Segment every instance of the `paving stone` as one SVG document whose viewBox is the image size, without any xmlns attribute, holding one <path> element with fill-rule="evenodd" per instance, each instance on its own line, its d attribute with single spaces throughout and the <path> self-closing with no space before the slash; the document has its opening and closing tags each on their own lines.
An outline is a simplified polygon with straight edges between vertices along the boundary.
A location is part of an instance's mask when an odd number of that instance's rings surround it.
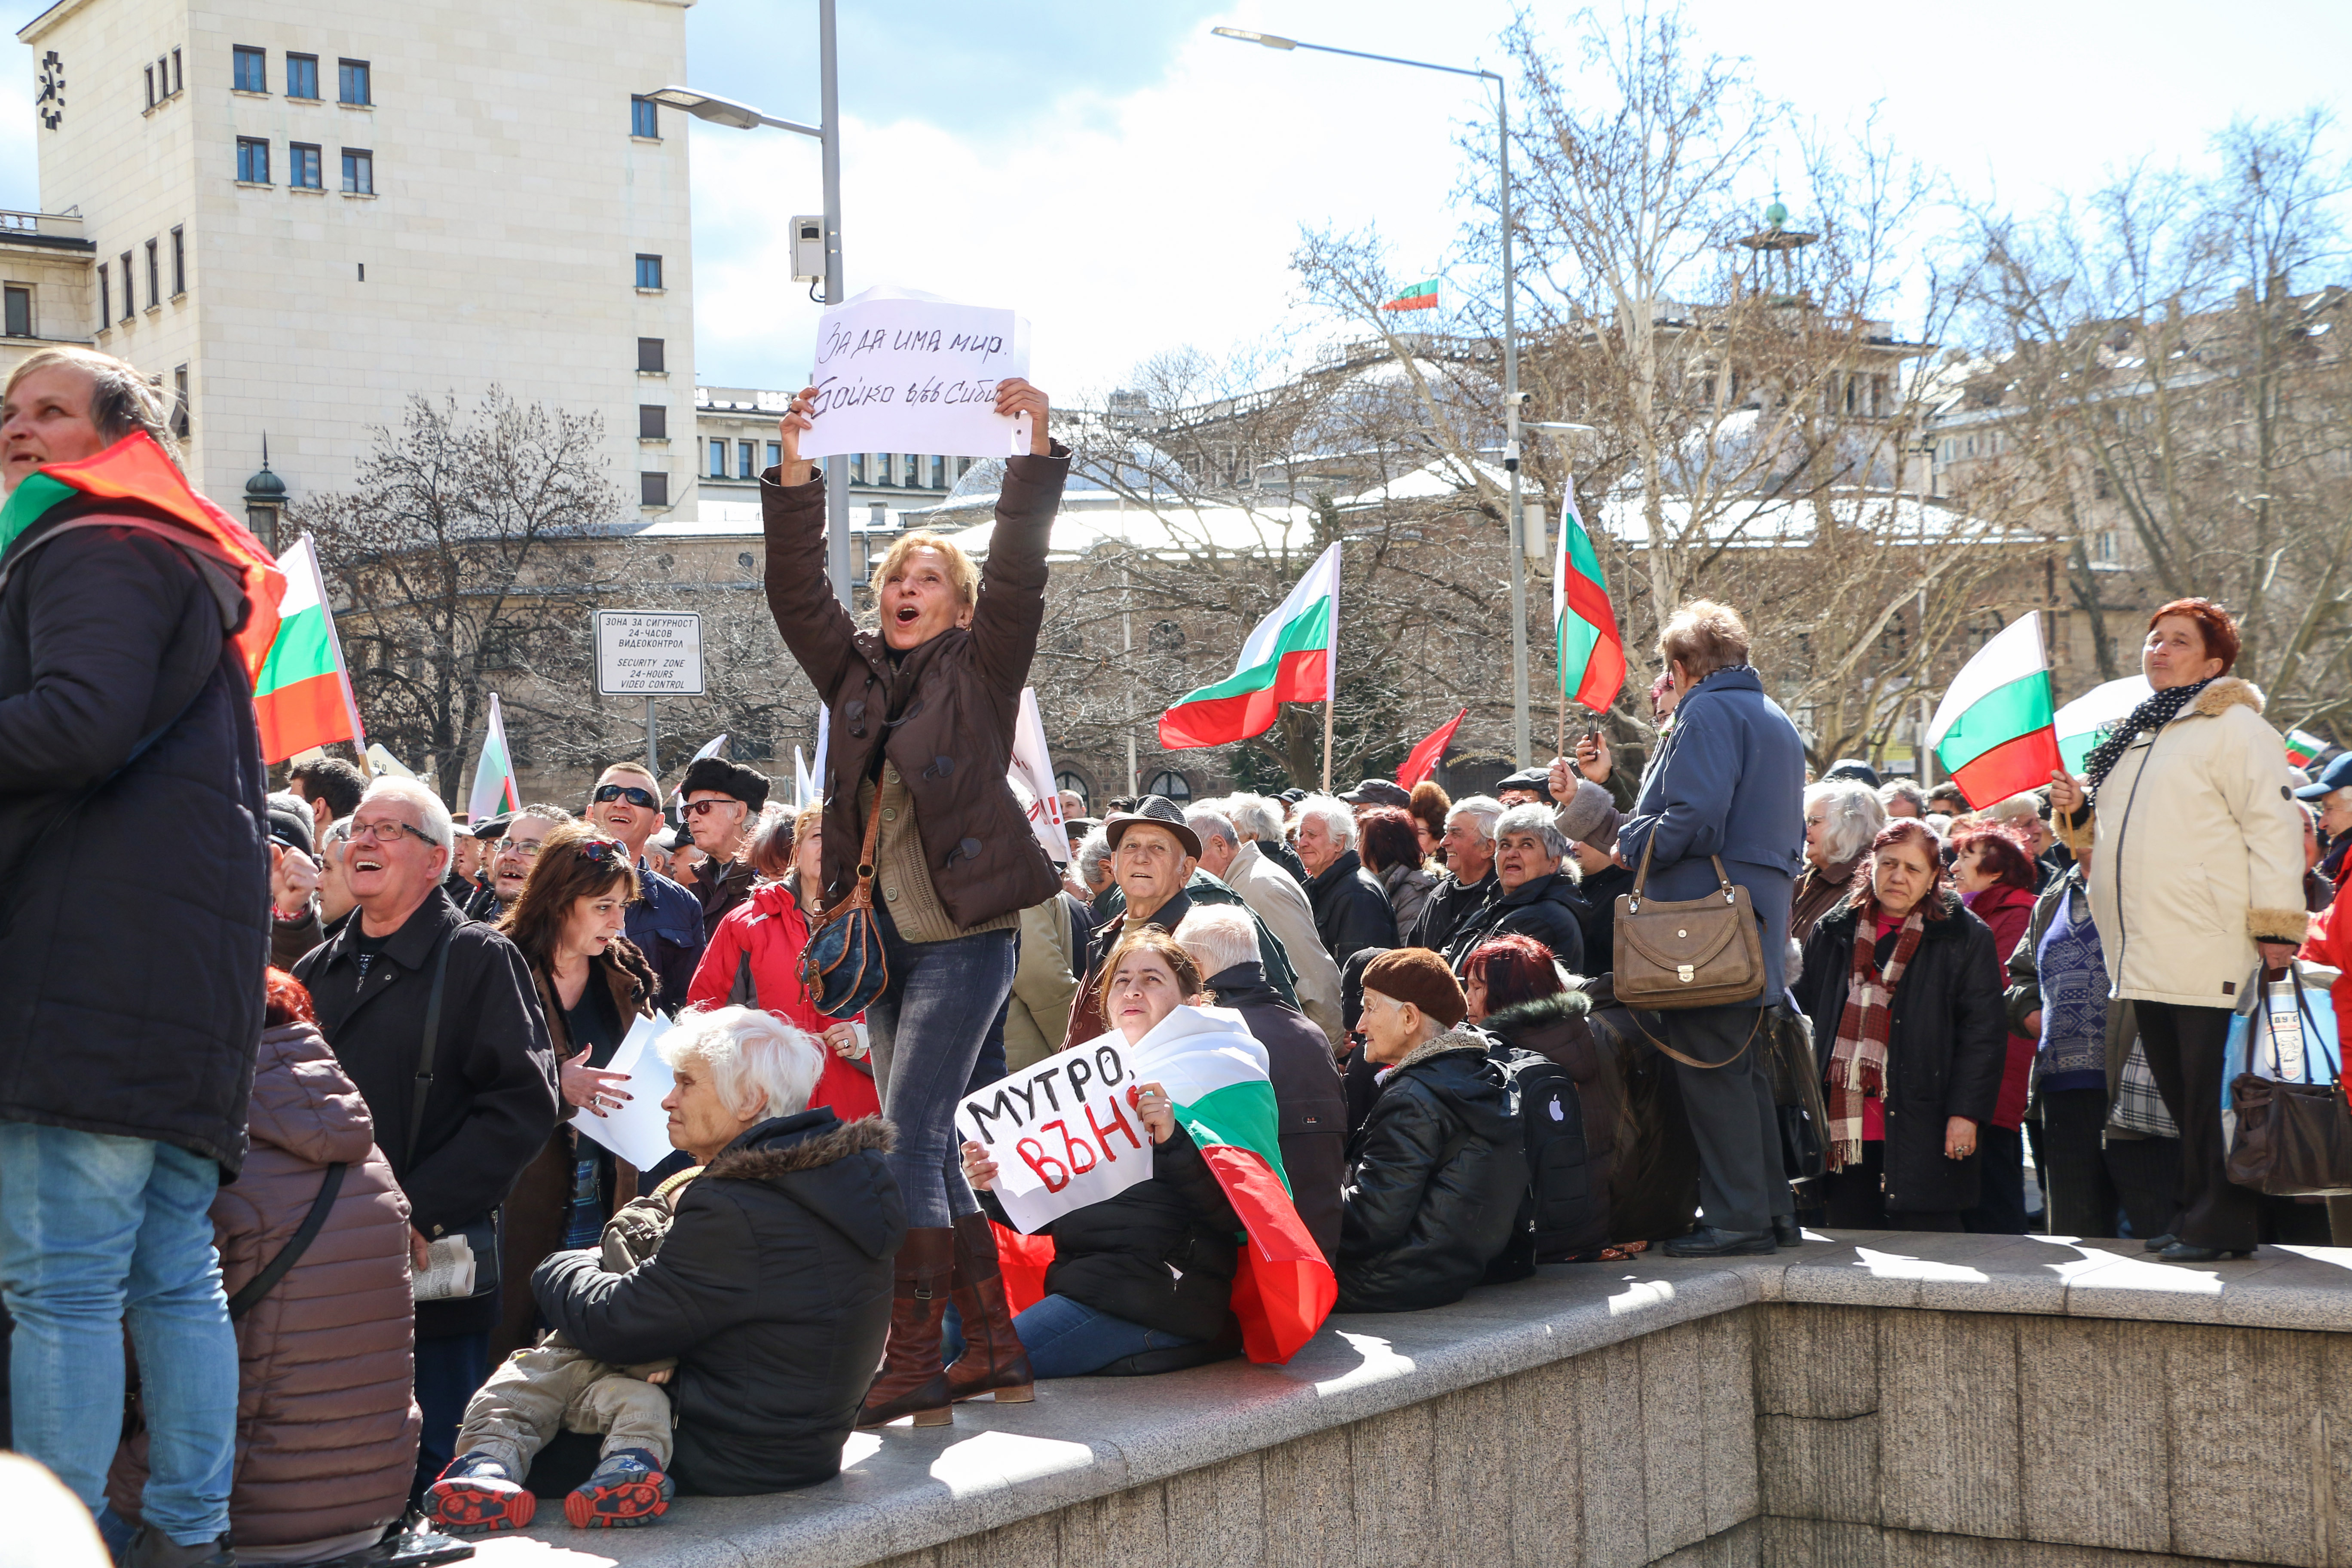
<svg viewBox="0 0 2352 1568">
<path fill-rule="evenodd" d="M 2314 1507 L 2315 1482 L 2325 1468 L 2315 1465 L 2310 1418 L 2321 1394 L 2320 1335 L 2202 1326 L 2149 1325 L 2139 1330 L 2163 1346 L 2171 1450 L 2172 1550 L 2186 1556 L 2232 1557 L 2266 1563 L 2319 1564 L 2325 1522 Z"/>
<path fill-rule="evenodd" d="M 2015 1319 L 1957 1312 L 1891 1311 L 1880 1322 L 1879 1500 L 1881 1522 L 1892 1527 L 1985 1537 L 2017 1537 L 2021 1531 L 2019 1499 L 2021 1475 Z"/>
<path fill-rule="evenodd" d="M 1756 1407 L 1759 1414 L 1840 1418 L 1875 1412 L 1879 1403 L 1877 1312 L 1872 1309 L 1798 1303 L 1764 1303 L 1754 1309 Z"/>
<path fill-rule="evenodd" d="M 2155 1552 L 2170 1548 L 2169 1465 L 2163 1357 L 2151 1352 L 2145 1327 L 2081 1319 L 2028 1318 L 2016 1321 L 2021 1449 L 2021 1535 L 2033 1541 Z"/>
<path fill-rule="evenodd" d="M 1350 1429 L 1343 1427 L 1309 1436 L 1264 1451 L 1262 1459 L 1266 1561 L 1282 1568 L 1357 1568 L 1357 1541 L 1351 1493 Z M 1385 1484 L 1386 1478 L 1368 1474 L 1367 1484 Z"/>
<path fill-rule="evenodd" d="M 1432 1403 L 1430 1489 L 1437 1501 L 1430 1524 L 1428 1561 L 1502 1567 L 1512 1561 L 1514 1485 L 1511 1458 L 1515 1446 L 1528 1448 L 1541 1488 L 1573 1489 L 1573 1464 L 1557 1448 L 1558 1433 L 1541 1426 L 1520 1428 L 1510 1423 L 1507 1383 L 1498 1380 L 1473 1386 Z M 1529 1372 L 1516 1381 L 1525 1381 L 1543 1374 Z"/>
<path fill-rule="evenodd" d="M 1757 1419 L 1759 1508 L 1765 1515 L 1875 1525 L 1879 1521 L 1879 1414 L 1835 1419 L 1764 1415 Z"/>
<path fill-rule="evenodd" d="M 1424 1402 L 1349 1427 L 1348 1461 L 1353 1475 L 1354 1528 L 1359 1568 L 1422 1568 L 1434 1558 L 1433 1516 L 1438 1504 L 1433 1487 L 1433 1407 Z"/>
<path fill-rule="evenodd" d="M 1647 1524 L 1647 1549 L 1653 1559 L 1707 1538 L 1705 1417 L 1700 1339 L 1696 1326 L 1685 1323 L 1635 1342 L 1641 1371 L 1640 1403 L 1643 1434 L 1643 1493 Z"/>
<path fill-rule="evenodd" d="M 1170 1478 L 1164 1484 L 1167 1563 L 1192 1568 L 1262 1568 L 1274 1560 L 1268 1557 L 1261 1454 L 1254 1453 Z"/>
</svg>

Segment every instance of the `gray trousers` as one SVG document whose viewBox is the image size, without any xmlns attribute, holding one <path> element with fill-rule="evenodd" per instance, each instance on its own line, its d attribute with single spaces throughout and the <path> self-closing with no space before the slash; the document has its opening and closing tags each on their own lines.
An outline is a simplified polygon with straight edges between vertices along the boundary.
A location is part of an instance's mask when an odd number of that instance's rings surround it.
<svg viewBox="0 0 2352 1568">
<path fill-rule="evenodd" d="M 562 1429 L 604 1436 L 601 1456 L 633 1447 L 649 1450 L 666 1469 L 672 1456 L 670 1401 L 662 1388 L 593 1358 L 551 1333 L 537 1346 L 513 1352 L 469 1401 L 456 1446 L 457 1454 L 487 1453 L 520 1481 L 541 1449 Z"/>
<path fill-rule="evenodd" d="M 1699 1161 L 1703 1223 L 1724 1231 L 1751 1234 L 1768 1230 L 1775 1215 L 1794 1217 L 1793 1197 L 1782 1167 L 1778 1121 L 1767 1064 L 1769 1043 L 1756 1005 L 1730 1005 L 1664 1012 L 1666 1043 L 1686 1057 L 1729 1066 L 1705 1069 L 1673 1063 Z"/>
</svg>

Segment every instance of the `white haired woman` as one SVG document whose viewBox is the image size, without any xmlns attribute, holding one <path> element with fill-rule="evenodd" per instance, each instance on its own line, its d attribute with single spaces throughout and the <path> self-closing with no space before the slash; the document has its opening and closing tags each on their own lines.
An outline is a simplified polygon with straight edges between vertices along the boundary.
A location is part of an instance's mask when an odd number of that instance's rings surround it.
<svg viewBox="0 0 2352 1568">
<path fill-rule="evenodd" d="M 1856 781 L 1832 779 L 1808 786 L 1803 795 L 1806 868 L 1797 880 L 1790 906 L 1790 939 L 1801 946 L 1816 924 L 1853 891 L 1856 873 L 1887 816 L 1881 794 Z"/>
<path fill-rule="evenodd" d="M 824 1068 L 824 1047 L 803 1030 L 754 1008 L 686 1014 L 658 1047 L 676 1080 L 664 1100 L 672 1145 L 688 1152 L 702 1170 L 679 1197 L 667 1236 L 653 1258 L 627 1274 L 606 1273 L 595 1250 L 561 1253 L 541 1263 L 532 1282 L 545 1321 L 591 1357 L 625 1366 L 675 1357 L 676 1451 L 669 1472 L 681 1491 L 739 1496 L 804 1486 L 834 1477 L 891 1325 L 891 1260 L 906 1233 L 905 1215 L 886 1161 L 893 1132 L 879 1118 L 843 1123 L 829 1108 L 805 1108 Z"/>
</svg>

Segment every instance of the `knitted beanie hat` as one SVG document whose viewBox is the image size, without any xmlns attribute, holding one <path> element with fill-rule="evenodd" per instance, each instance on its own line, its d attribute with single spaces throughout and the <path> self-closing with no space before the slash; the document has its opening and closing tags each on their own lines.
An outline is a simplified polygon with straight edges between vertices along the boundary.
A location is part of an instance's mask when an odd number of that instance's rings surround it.
<svg viewBox="0 0 2352 1568">
<path fill-rule="evenodd" d="M 1467 1004 L 1458 982 L 1439 953 L 1424 948 L 1405 948 L 1384 952 L 1364 967 L 1362 984 L 1365 991 L 1376 991 L 1398 1003 L 1411 1003 L 1448 1029 L 1460 1025 L 1466 1016 Z"/>
</svg>

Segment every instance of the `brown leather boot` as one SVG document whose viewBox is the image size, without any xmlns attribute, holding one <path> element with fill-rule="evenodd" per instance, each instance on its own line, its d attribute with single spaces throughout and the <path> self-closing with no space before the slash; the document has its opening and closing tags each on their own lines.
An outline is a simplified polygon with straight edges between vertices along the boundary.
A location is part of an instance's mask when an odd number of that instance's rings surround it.
<svg viewBox="0 0 2352 1568">
<path fill-rule="evenodd" d="M 972 1214 L 957 1217 L 954 1226 L 954 1265 L 950 1288 L 965 1339 L 965 1352 L 946 1373 L 953 1400 L 963 1401 L 992 1392 L 996 1404 L 1034 1401 L 1034 1377 L 1026 1354 L 1013 1330 L 1001 1272 L 994 1234 L 985 1215 Z"/>
<path fill-rule="evenodd" d="M 911 1415 L 916 1426 L 949 1425 L 952 1422 L 951 1400 L 941 1360 L 943 1320 L 953 1264 L 955 1232 L 950 1227 L 909 1227 L 896 1259 L 891 1321 L 882 1368 L 870 1387 L 856 1424 L 859 1429 L 877 1427 Z"/>
</svg>

